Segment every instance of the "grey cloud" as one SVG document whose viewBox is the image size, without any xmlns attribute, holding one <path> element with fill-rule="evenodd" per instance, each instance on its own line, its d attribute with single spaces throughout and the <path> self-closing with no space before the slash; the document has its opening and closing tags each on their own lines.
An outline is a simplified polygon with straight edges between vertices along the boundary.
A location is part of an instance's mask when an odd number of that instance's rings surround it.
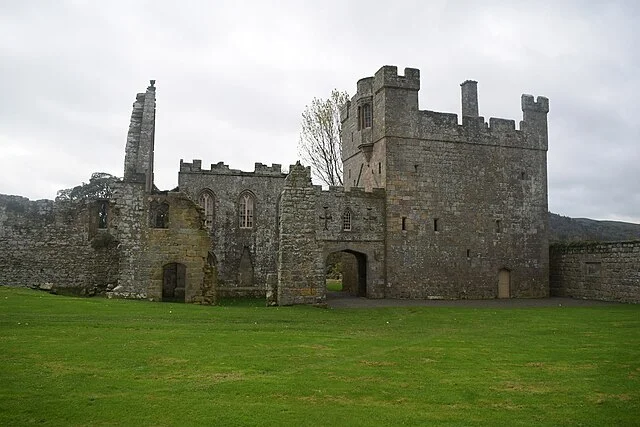
<svg viewBox="0 0 640 427">
<path fill-rule="evenodd" d="M 320 3 L 291 1 L 267 2 L 236 1 L 196 2 L 4 2 L 0 7 L 0 120 L 0 192 L 21 193 L 33 198 L 54 197 L 56 189 L 76 185 L 97 170 L 121 174 L 131 103 L 152 77 L 158 81 L 158 119 L 156 141 L 156 179 L 162 189 L 176 186 L 178 159 L 201 158 L 205 164 L 223 161 L 237 168 L 252 169 L 254 162 L 290 164 L 296 160 L 300 113 L 313 97 L 326 97 L 333 87 L 353 93 L 357 79 L 373 74 L 383 64 L 422 69 L 421 108 L 459 113 L 459 83 L 470 77 L 479 81 L 480 111 L 483 116 L 522 119 L 519 102 L 521 92 L 547 96 L 551 100 L 549 168 L 550 209 L 566 215 L 640 220 L 638 173 L 640 134 L 633 95 L 640 90 L 640 54 L 637 48 L 640 6 L 634 1 L 594 2 L 412 1 L 402 1 L 402 7 L 374 8 L 369 2 L 328 0 Z"/>
</svg>

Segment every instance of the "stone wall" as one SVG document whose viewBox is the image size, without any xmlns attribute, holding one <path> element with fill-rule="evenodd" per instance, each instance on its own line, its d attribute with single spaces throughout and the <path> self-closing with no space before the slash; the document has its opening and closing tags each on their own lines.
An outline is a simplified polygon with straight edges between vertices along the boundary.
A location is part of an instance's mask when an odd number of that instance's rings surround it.
<svg viewBox="0 0 640 427">
<path fill-rule="evenodd" d="M 290 168 L 280 200 L 279 207 L 279 233 L 280 241 L 278 253 L 278 276 L 277 299 L 278 305 L 306 304 L 324 304 L 326 295 L 325 272 L 324 257 L 316 241 L 317 213 L 316 207 L 317 189 L 312 185 L 310 168 L 305 168 L 298 163 Z"/>
<path fill-rule="evenodd" d="M 555 244 L 550 247 L 550 290 L 552 296 L 556 296 L 636 303 L 640 303 L 640 241 L 601 243 L 590 242 L 562 244 Z"/>
<path fill-rule="evenodd" d="M 385 235 L 385 192 L 381 188 L 370 191 L 355 187 L 345 190 L 341 187 L 331 187 L 324 192 L 319 186 L 315 186 L 315 240 L 322 251 L 323 263 L 331 253 L 344 252 L 354 255 L 356 260 L 347 258 L 346 267 L 351 267 L 347 272 L 346 283 L 352 293 L 371 298 L 383 298 L 385 293 L 384 267 L 385 251 L 384 241 Z M 355 282 L 359 279 L 359 274 L 355 272 L 353 263 L 365 269 L 362 279 L 367 281 L 359 290 Z"/>
<path fill-rule="evenodd" d="M 97 229 L 98 216 L 97 203 L 85 200 L 62 202 L 54 202 L 50 200 L 31 201 L 23 197 L 0 195 L 0 285 L 31 287 L 81 295 L 90 295 L 103 293 L 117 285 L 118 275 L 119 253 L 117 249 L 117 242 L 108 229 Z"/>
<path fill-rule="evenodd" d="M 156 104 L 156 94 L 155 81 L 151 79 L 150 84 L 145 93 L 138 93 L 135 101 L 133 105 L 125 152 L 124 180 L 130 182 L 140 182 L 145 184 L 145 191 L 150 192 L 153 190 L 153 172 Z"/>
<path fill-rule="evenodd" d="M 149 227 L 147 234 L 147 240 L 142 242 L 144 246 L 144 258 L 140 268 L 148 279 L 148 299 L 157 301 L 162 300 L 163 268 L 168 263 L 179 263 L 186 267 L 184 302 L 212 304 L 216 299 L 214 284 L 211 280 L 210 271 L 215 266 L 209 266 L 207 260 L 209 256 L 210 238 L 203 225 L 203 218 L 200 210 L 189 197 L 179 192 L 169 192 L 165 194 L 153 194 L 147 197 L 149 203 L 161 203 L 166 202 L 169 206 L 169 218 L 167 228 Z"/>
<path fill-rule="evenodd" d="M 277 216 L 278 199 L 284 187 L 285 174 L 281 170 L 281 166 L 277 164 L 267 166 L 256 162 L 254 172 L 248 172 L 232 169 L 222 163 L 212 164 L 209 169 L 202 169 L 201 160 L 194 160 L 190 163 L 180 161 L 179 188 L 193 200 L 198 201 L 203 190 L 212 195 L 214 208 L 212 225 L 210 229 L 211 248 L 218 271 L 218 293 L 224 297 L 242 296 L 265 297 L 267 276 L 277 272 L 278 233 Z M 244 194 L 250 194 L 254 203 L 253 225 L 248 228 L 241 227 L 239 211 L 241 198 Z"/>
<path fill-rule="evenodd" d="M 280 232 L 278 283 L 278 304 L 285 305 L 306 303 L 323 304 L 326 297 L 325 271 L 327 258 L 332 253 L 343 252 L 352 255 L 355 259 L 346 258 L 346 283 L 350 293 L 371 298 L 380 298 L 384 296 L 384 258 L 385 254 L 384 239 L 384 191 L 379 189 L 369 192 L 357 187 L 347 191 L 340 187 L 332 187 L 326 192 L 320 186 L 311 185 L 310 169 L 297 164 L 292 166 L 286 179 L 279 206 Z"/>
</svg>

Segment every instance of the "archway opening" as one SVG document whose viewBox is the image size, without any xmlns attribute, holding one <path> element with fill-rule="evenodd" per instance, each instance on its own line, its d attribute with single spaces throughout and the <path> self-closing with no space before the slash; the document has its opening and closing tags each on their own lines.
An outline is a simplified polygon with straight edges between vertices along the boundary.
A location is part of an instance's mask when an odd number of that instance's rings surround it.
<svg viewBox="0 0 640 427">
<path fill-rule="evenodd" d="M 366 275 L 367 265 L 366 255 L 355 251 L 346 250 L 330 253 L 325 260 L 325 280 L 328 297 L 354 296 L 367 297 L 367 279 Z"/>
<path fill-rule="evenodd" d="M 178 263 L 170 263 L 163 266 L 163 278 L 162 301 L 165 302 L 185 302 L 186 265 Z"/>
</svg>

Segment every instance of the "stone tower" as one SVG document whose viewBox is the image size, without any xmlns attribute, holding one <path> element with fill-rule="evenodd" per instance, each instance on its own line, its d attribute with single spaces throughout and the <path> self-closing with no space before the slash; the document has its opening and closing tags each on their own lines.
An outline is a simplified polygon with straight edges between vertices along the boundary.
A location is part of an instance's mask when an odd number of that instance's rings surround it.
<svg viewBox="0 0 640 427">
<path fill-rule="evenodd" d="M 341 112 L 345 187 L 384 188 L 386 192 L 385 239 L 386 256 L 385 277 L 385 296 L 395 298 L 459 298 L 540 297 L 548 295 L 547 180 L 547 123 L 548 101 L 545 97 L 522 96 L 523 119 L 518 130 L 514 120 L 491 118 L 487 124 L 478 111 L 477 81 L 462 82 L 462 125 L 456 114 L 419 110 L 420 70 L 406 68 L 402 77 L 394 66 L 384 66 L 374 76 L 358 80 L 356 94 Z"/>
</svg>

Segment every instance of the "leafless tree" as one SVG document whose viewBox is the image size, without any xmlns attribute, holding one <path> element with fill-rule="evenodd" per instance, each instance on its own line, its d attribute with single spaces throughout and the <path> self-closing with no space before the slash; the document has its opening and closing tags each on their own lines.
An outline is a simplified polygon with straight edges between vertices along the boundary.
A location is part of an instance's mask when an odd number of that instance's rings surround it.
<svg viewBox="0 0 640 427">
<path fill-rule="evenodd" d="M 342 165 L 342 153 L 340 139 L 341 124 L 339 110 L 349 99 L 348 94 L 334 89 L 328 99 L 322 99 L 314 98 L 310 105 L 306 106 L 302 114 L 302 125 L 299 143 L 299 153 L 303 161 L 311 166 L 315 177 L 327 185 L 343 186 Z"/>
</svg>

